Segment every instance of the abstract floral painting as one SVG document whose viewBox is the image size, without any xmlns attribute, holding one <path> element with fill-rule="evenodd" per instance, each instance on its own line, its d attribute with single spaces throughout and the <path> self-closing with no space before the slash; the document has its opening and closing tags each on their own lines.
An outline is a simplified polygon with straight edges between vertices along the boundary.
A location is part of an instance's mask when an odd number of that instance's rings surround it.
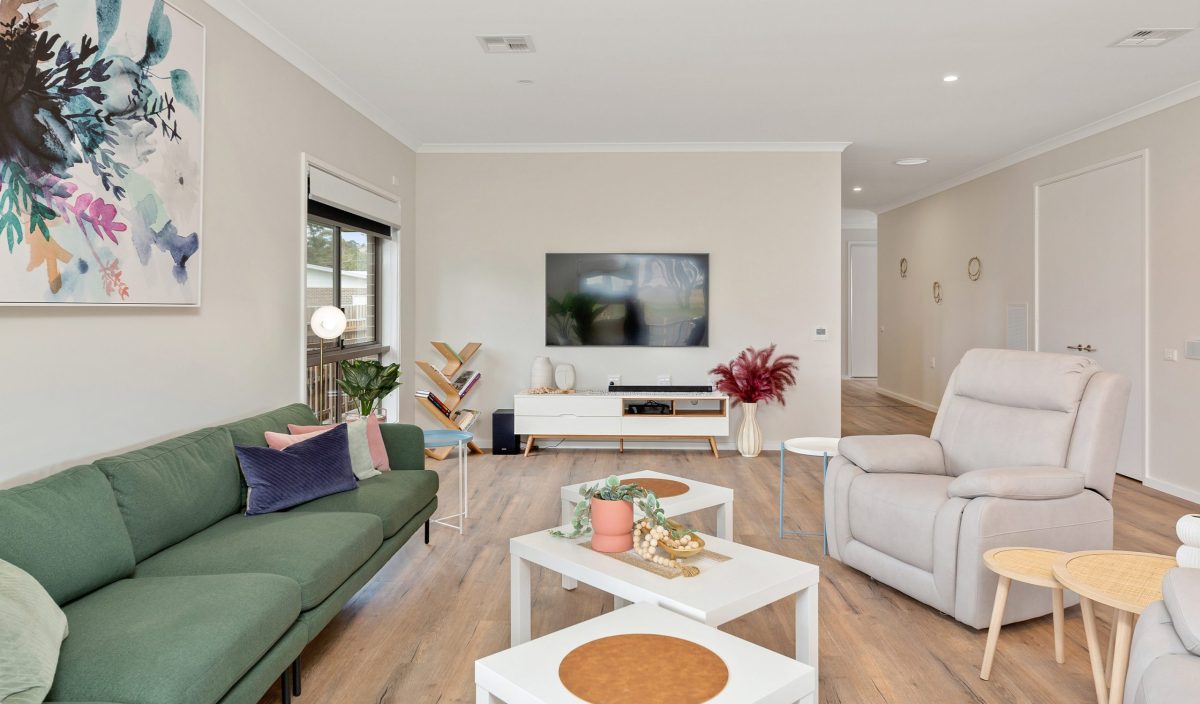
<svg viewBox="0 0 1200 704">
<path fill-rule="evenodd" d="M 0 304 L 96 304 L 199 305 L 200 299 L 203 128 L 204 28 L 189 17 L 159 0 L 0 0 Z"/>
</svg>

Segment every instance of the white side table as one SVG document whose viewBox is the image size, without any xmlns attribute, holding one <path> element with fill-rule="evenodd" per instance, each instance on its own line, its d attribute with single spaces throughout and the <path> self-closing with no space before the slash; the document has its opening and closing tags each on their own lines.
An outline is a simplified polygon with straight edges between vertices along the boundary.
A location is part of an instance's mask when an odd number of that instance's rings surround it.
<svg viewBox="0 0 1200 704">
<path fill-rule="evenodd" d="M 786 452 L 810 456 L 818 456 L 823 458 L 823 484 L 827 475 L 829 459 L 838 455 L 839 438 L 819 437 L 792 438 L 781 443 L 780 454 L 779 495 L 779 538 L 790 535 L 821 537 L 823 541 L 823 554 L 828 555 L 826 533 L 823 518 L 823 526 L 821 531 L 793 531 L 784 529 L 784 476 Z"/>
<path fill-rule="evenodd" d="M 466 445 L 473 439 L 473 434 L 466 431 L 457 431 L 445 429 L 424 430 L 424 445 L 425 449 L 457 446 L 457 453 L 459 481 L 459 498 L 461 510 L 457 513 L 430 520 L 435 523 L 457 529 L 461 535 L 465 530 L 465 521 L 469 516 L 468 493 L 468 471 Z"/>
</svg>

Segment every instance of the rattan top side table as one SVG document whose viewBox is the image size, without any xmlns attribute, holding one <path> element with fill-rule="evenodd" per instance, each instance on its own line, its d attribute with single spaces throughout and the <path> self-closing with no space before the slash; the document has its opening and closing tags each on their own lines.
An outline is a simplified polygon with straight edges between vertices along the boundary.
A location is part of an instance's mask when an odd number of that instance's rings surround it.
<svg viewBox="0 0 1200 704">
<path fill-rule="evenodd" d="M 983 560 L 989 569 L 999 575 L 997 588 L 980 677 L 985 680 L 989 679 L 996 650 L 1008 593 L 1012 581 L 1043 587 L 1051 590 L 1054 633 L 1055 659 L 1060 664 L 1064 662 L 1064 597 L 1062 585 L 1055 580 L 1052 569 L 1055 561 L 1065 554 L 1059 551 L 1039 548 L 1003 547 L 989 550 L 983 554 Z"/>
</svg>

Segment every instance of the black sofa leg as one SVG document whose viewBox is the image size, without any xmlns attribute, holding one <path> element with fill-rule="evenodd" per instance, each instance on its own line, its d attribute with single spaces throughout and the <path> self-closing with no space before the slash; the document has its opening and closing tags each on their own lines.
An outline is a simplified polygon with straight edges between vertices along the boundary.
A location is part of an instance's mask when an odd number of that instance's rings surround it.
<svg viewBox="0 0 1200 704">
<path fill-rule="evenodd" d="M 430 542 L 430 522 L 431 521 L 427 520 L 424 525 L 424 543 L 428 545 Z"/>
<path fill-rule="evenodd" d="M 289 678 L 289 674 L 286 670 L 281 676 L 280 682 L 281 694 L 281 700 L 282 704 L 291 704 L 291 694 Z"/>
<path fill-rule="evenodd" d="M 292 683 L 292 692 L 294 696 L 298 697 L 302 694 L 301 681 L 301 662 L 299 654 L 291 667 Z"/>
</svg>

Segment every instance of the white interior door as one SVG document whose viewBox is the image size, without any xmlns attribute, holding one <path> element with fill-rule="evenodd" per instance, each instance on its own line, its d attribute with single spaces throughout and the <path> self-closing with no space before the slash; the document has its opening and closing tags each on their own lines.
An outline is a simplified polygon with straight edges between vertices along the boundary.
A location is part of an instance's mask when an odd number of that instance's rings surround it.
<svg viewBox="0 0 1200 704">
<path fill-rule="evenodd" d="M 850 377 L 865 378 L 877 378 L 878 323 L 877 317 L 877 247 L 875 242 L 851 242 L 847 244 L 850 276 L 849 297 L 849 359 L 848 372 Z"/>
<path fill-rule="evenodd" d="M 1037 350 L 1083 354 L 1094 357 L 1105 370 L 1121 373 L 1133 383 L 1117 472 L 1141 480 L 1145 471 L 1146 423 L 1146 327 L 1145 270 L 1146 228 L 1146 157 L 1142 152 L 1037 185 L 1037 284 L 1036 331 Z"/>
</svg>

